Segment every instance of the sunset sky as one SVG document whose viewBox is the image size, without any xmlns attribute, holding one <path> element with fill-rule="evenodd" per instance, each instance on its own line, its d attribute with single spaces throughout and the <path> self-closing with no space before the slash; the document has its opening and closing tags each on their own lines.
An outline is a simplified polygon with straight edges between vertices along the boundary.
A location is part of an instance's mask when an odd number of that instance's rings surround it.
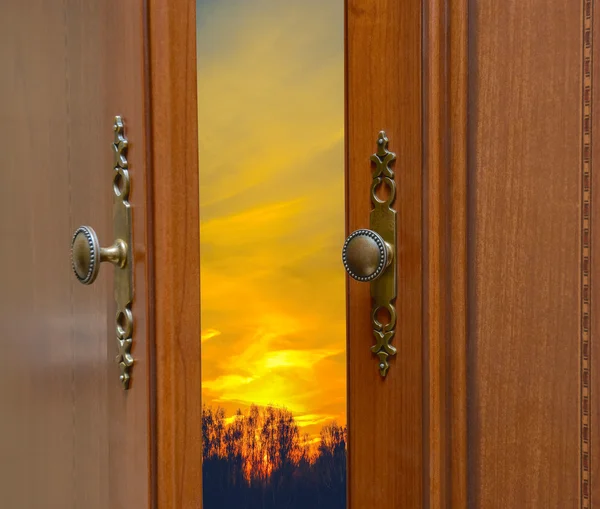
<svg viewBox="0 0 600 509">
<path fill-rule="evenodd" d="M 293 412 L 303 431 L 316 436 L 322 425 L 334 419 L 343 425 L 346 421 L 345 283 L 340 253 L 344 238 L 344 111 L 343 0 L 198 0 L 198 88 L 201 236 L 201 293 L 203 403 L 224 408 L 228 416 L 252 404 L 285 406 Z"/>
</svg>

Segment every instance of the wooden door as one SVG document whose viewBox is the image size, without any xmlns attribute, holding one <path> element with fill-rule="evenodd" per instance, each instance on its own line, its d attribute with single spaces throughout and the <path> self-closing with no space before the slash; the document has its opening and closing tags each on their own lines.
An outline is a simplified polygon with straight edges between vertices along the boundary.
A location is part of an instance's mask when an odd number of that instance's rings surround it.
<svg viewBox="0 0 600 509">
<path fill-rule="evenodd" d="M 598 356 L 592 338 L 598 310 L 595 281 L 599 266 L 592 249 L 599 202 L 592 202 L 594 149 L 592 135 L 596 121 L 596 60 L 592 46 L 599 26 L 592 0 L 572 3 L 507 2 L 500 5 L 483 2 L 471 14 L 472 32 L 469 89 L 469 125 L 471 205 L 469 216 L 471 250 L 469 280 L 471 287 L 469 342 L 471 346 L 468 401 L 470 406 L 469 434 L 471 501 L 478 507 L 591 507 L 598 495 L 597 386 Z"/>
<path fill-rule="evenodd" d="M 142 2 L 6 1 L 0 7 L 0 92 L 3 98 L 0 108 L 0 229 L 2 237 L 0 260 L 0 333 L 2 346 L 0 384 L 0 496 L 2 506 L 32 509 L 45 507 L 94 508 L 150 507 L 151 487 L 150 477 L 148 305 L 147 248 L 147 113 L 145 109 L 144 30 Z M 86 223 L 95 229 L 103 246 L 112 244 L 113 123 L 115 115 L 122 115 L 130 143 L 131 199 L 134 210 L 135 285 L 135 367 L 130 391 L 122 390 L 118 377 L 112 268 L 103 267 L 96 282 L 86 288 L 73 277 L 68 247 L 75 228 Z"/>
<path fill-rule="evenodd" d="M 426 1 L 424 144 L 427 204 L 425 221 L 428 262 L 426 286 L 431 289 L 424 316 L 428 328 L 425 382 L 429 440 L 427 479 L 431 507 L 474 508 L 591 508 L 598 502 L 598 360 L 594 341 L 598 310 L 596 280 L 599 264 L 594 248 L 598 203 L 592 196 L 595 185 L 593 136 L 597 123 L 597 56 L 593 46 L 598 34 L 598 15 L 595 1 L 481 1 Z"/>
</svg>

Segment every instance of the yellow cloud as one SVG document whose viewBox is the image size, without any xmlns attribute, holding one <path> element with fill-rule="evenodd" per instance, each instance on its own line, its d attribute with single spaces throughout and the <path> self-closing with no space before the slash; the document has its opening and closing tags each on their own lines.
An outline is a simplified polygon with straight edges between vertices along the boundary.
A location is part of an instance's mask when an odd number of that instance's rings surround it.
<svg viewBox="0 0 600 509">
<path fill-rule="evenodd" d="M 204 342 L 215 337 L 220 335 L 222 333 L 221 332 L 215 329 L 208 329 L 206 330 L 201 332 L 201 342 Z"/>
<path fill-rule="evenodd" d="M 271 351 L 265 356 L 264 365 L 266 369 L 293 368 L 309 369 L 313 368 L 316 362 L 337 352 L 335 352 L 324 350 L 311 350 L 307 351 L 295 350 Z"/>
<path fill-rule="evenodd" d="M 250 383 L 254 379 L 251 377 L 245 377 L 235 374 L 230 375 L 224 375 L 219 377 L 215 380 L 207 380 L 202 383 L 204 387 L 210 390 L 224 391 L 231 388 L 238 388 L 242 386 Z"/>
<path fill-rule="evenodd" d="M 307 414 L 305 415 L 301 415 L 295 416 L 295 420 L 300 427 L 312 426 L 321 424 L 321 425 L 331 421 L 335 419 L 335 416 L 330 415 L 312 414 Z"/>
</svg>

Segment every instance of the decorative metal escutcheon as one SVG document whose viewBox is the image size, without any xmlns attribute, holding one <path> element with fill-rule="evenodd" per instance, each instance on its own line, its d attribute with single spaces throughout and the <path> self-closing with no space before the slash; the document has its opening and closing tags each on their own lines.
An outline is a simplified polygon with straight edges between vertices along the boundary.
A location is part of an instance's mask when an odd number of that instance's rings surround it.
<svg viewBox="0 0 600 509">
<path fill-rule="evenodd" d="M 114 122 L 114 140 L 112 146 L 115 158 L 113 166 L 113 225 L 115 241 L 112 246 L 106 248 L 100 247 L 96 232 L 90 226 L 80 226 L 74 233 L 71 244 L 71 257 L 73 272 L 80 283 L 87 285 L 92 284 L 98 275 L 101 262 L 109 262 L 114 265 L 114 295 L 117 307 L 115 326 L 118 353 L 116 359 L 119 369 L 119 380 L 125 390 L 129 388 L 132 368 L 134 361 L 131 353 L 133 330 L 132 302 L 133 298 L 133 266 L 131 206 L 129 202 L 130 182 L 127 157 L 128 141 L 125 137 L 123 119 L 117 115 Z"/>
<path fill-rule="evenodd" d="M 393 152 L 388 151 L 388 139 L 385 132 L 380 131 L 377 141 L 377 151 L 369 158 L 375 167 L 373 173 L 370 194 L 373 207 L 370 214 L 370 229 L 360 229 L 350 234 L 343 245 L 342 258 L 345 269 L 351 277 L 360 282 L 370 282 L 372 302 L 371 319 L 375 343 L 371 348 L 372 353 L 377 356 L 379 370 L 382 377 L 386 376 L 389 369 L 389 357 L 396 355 L 396 349 L 391 343 L 394 338 L 397 318 L 395 304 L 397 293 L 397 263 L 396 259 L 397 213 L 392 207 L 395 201 L 396 189 L 394 171 L 389 167 L 396 157 Z M 380 319 L 380 313 L 387 314 L 387 319 Z"/>
</svg>

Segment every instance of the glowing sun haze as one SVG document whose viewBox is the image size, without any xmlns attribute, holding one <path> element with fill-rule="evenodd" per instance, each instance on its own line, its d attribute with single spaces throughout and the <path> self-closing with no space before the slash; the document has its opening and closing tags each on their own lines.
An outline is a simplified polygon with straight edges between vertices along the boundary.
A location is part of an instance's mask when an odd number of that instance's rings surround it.
<svg viewBox="0 0 600 509">
<path fill-rule="evenodd" d="M 284 406 L 293 412 L 302 430 L 314 436 L 330 420 L 346 423 L 345 282 L 339 252 L 344 239 L 344 106 L 343 0 L 198 0 L 198 97 L 201 227 L 201 298 L 203 381 L 203 403 L 223 407 L 228 415 L 254 404 Z"/>
</svg>

